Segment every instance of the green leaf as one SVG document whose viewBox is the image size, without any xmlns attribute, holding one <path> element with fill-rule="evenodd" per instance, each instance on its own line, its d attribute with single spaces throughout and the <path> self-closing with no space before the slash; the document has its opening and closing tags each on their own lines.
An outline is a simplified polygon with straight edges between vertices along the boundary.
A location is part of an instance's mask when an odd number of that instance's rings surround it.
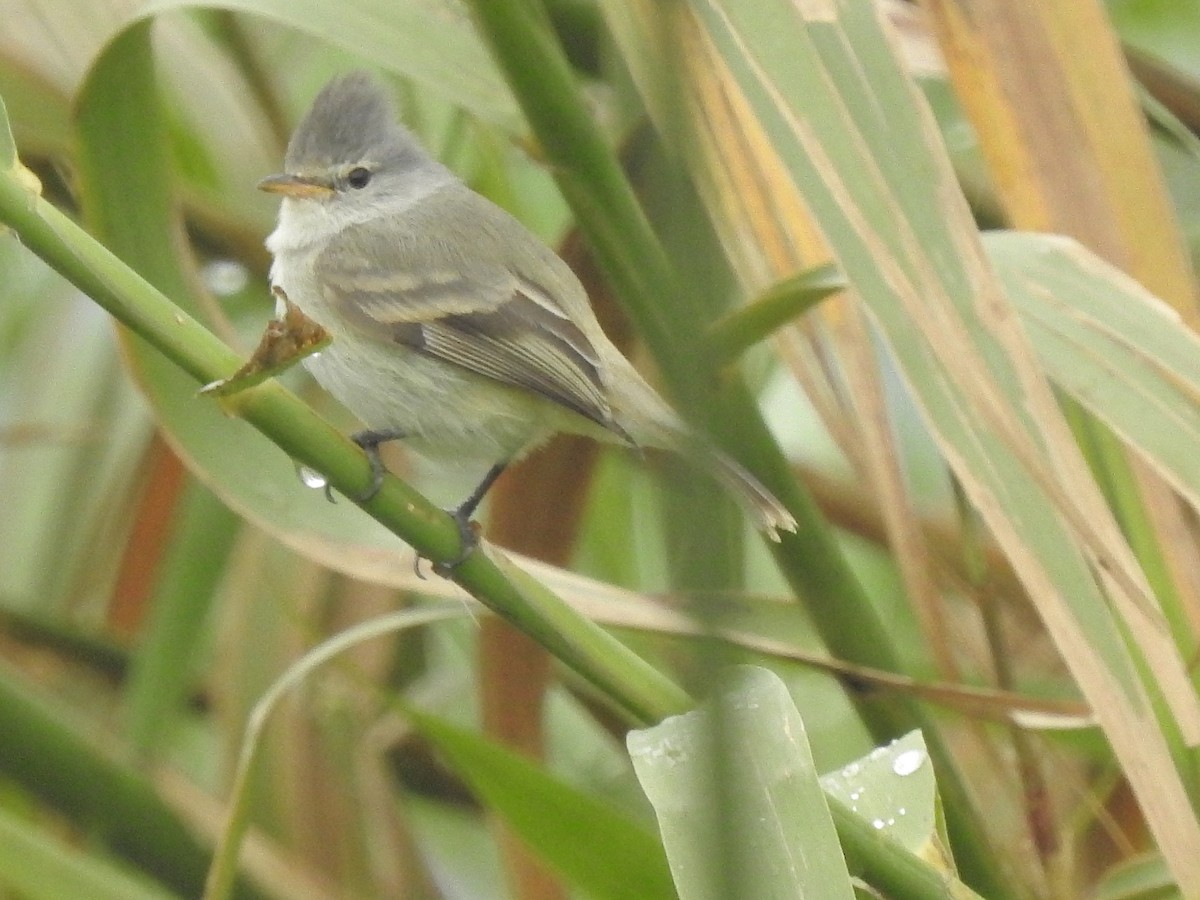
<svg viewBox="0 0 1200 900">
<path fill-rule="evenodd" d="M 1094 893 L 1095 900 L 1178 900 L 1182 895 L 1175 883 L 1161 855 L 1156 853 L 1144 853 L 1127 860 L 1106 874 Z"/>
<path fill-rule="evenodd" d="M 985 247 L 1050 377 L 1150 462 L 1173 486 L 1200 508 L 1200 425 L 1200 339 L 1180 321 L 1177 315 L 1138 283 L 1079 244 L 1065 237 L 998 231 L 984 236 Z"/>
<path fill-rule="evenodd" d="M 168 900 L 177 896 L 143 876 L 136 875 L 112 862 L 84 852 L 51 838 L 47 829 L 22 820 L 0 809 L 0 884 L 29 900 L 59 900 L 63 898 L 89 898 L 93 900 Z"/>
<path fill-rule="evenodd" d="M 773 286 L 769 290 L 746 305 L 731 312 L 712 325 L 708 337 L 709 345 L 726 360 L 731 361 L 751 346 L 767 338 L 775 331 L 802 315 L 822 300 L 846 287 L 845 279 L 832 263 L 804 271 Z"/>
<path fill-rule="evenodd" d="M 523 841 L 588 897 L 633 900 L 675 897 L 675 893 L 662 847 L 651 832 L 614 808 L 551 777 L 543 769 L 516 753 L 438 718 L 409 709 L 405 712 L 416 729 L 434 742 L 489 807 L 495 810 Z"/>
<path fill-rule="evenodd" d="M 718 699 L 699 710 L 671 718 L 651 728 L 629 733 L 627 742 L 636 773 L 657 814 L 672 872 L 682 900 L 706 898 L 849 898 L 853 896 L 846 864 L 806 739 L 804 725 L 781 679 L 766 670 L 740 666 L 732 683 L 721 691 Z"/>
<path fill-rule="evenodd" d="M 947 841 L 940 820 L 935 773 L 921 733 L 914 731 L 885 747 L 881 747 L 836 771 L 820 777 L 822 787 L 830 797 L 835 797 L 847 808 L 889 839 L 898 842 L 911 853 L 954 874 Z"/>
</svg>

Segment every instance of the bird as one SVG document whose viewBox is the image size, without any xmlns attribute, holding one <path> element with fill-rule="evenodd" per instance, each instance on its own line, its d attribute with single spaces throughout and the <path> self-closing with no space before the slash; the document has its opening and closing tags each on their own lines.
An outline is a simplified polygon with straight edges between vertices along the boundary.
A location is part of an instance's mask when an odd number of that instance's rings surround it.
<svg viewBox="0 0 1200 900">
<path fill-rule="evenodd" d="M 367 426 L 350 437 L 369 457 L 374 480 L 363 501 L 379 490 L 385 470 L 378 446 L 399 439 L 429 459 L 482 460 L 491 466 L 477 488 L 451 512 L 460 531 L 463 560 L 478 540 L 470 519 L 503 468 L 561 431 L 630 447 L 664 449 L 681 453 L 712 473 L 769 538 L 797 527 L 793 516 L 753 475 L 686 425 L 603 333 L 585 290 L 569 266 L 514 217 L 473 190 L 425 150 L 396 117 L 386 92 L 370 74 L 356 72 L 335 78 L 320 91 L 288 142 L 283 172 L 264 178 L 257 187 L 282 197 L 276 226 L 265 242 L 272 257 L 271 286 L 332 336 L 331 344 L 303 362 L 318 383 Z"/>
</svg>

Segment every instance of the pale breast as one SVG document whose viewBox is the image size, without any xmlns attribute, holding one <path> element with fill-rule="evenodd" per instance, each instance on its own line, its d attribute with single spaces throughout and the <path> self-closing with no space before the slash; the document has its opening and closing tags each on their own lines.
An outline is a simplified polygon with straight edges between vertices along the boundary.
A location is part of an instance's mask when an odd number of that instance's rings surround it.
<svg viewBox="0 0 1200 900">
<path fill-rule="evenodd" d="M 523 391 L 508 388 L 451 365 L 398 346 L 386 346 L 359 340 L 335 339 L 330 347 L 304 362 L 319 383 L 372 430 L 400 430 L 415 449 L 431 457 L 494 462 L 518 457 L 523 451 L 549 437 L 552 430 L 543 420 L 543 406 Z"/>
</svg>

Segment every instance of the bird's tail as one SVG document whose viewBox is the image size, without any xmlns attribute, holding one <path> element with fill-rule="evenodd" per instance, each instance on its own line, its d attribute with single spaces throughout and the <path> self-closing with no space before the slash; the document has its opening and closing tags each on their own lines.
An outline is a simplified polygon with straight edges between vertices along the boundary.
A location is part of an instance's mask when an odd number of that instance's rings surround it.
<svg viewBox="0 0 1200 900">
<path fill-rule="evenodd" d="M 615 427 L 610 428 L 608 437 L 633 446 L 650 447 L 678 453 L 713 476 L 764 533 L 772 540 L 779 541 L 779 531 L 796 531 L 797 521 L 775 496 L 741 465 L 690 429 L 658 396 L 622 357 L 618 358 L 628 368 L 613 379 L 612 407 Z"/>
<path fill-rule="evenodd" d="M 675 452 L 710 474 L 742 508 L 760 530 L 772 540 L 779 541 L 779 531 L 795 532 L 797 527 L 796 519 L 763 484 L 740 464 L 691 430 L 663 405 L 652 420 L 639 421 L 636 426 L 628 429 L 628 438 L 634 446 L 653 447 Z M 654 408 L 644 404 L 641 409 Z"/>
<path fill-rule="evenodd" d="M 706 467 L 726 490 L 739 504 L 755 523 L 758 528 L 772 540 L 778 542 L 780 531 L 796 532 L 797 526 L 795 518 L 769 490 L 742 466 L 724 453 L 714 449 L 704 451 Z"/>
</svg>

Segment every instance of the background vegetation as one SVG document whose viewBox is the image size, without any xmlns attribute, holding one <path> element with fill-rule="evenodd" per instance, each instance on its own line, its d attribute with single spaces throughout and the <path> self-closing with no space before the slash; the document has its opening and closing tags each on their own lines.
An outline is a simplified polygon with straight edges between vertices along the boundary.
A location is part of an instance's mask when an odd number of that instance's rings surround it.
<svg viewBox="0 0 1200 900">
<path fill-rule="evenodd" d="M 17 897 L 379 897 L 1200 896 L 1200 706 L 1195 691 L 1200 602 L 1196 250 L 1200 7 L 1132 0 L 892 4 L 717 0 L 237 0 L 231 3 L 0 0 L 0 223 L 0 549 L 0 893 Z M 462 176 L 561 250 L 588 286 L 602 319 L 682 410 L 767 482 L 801 522 L 778 546 L 762 541 L 712 489 L 664 461 L 559 440 L 504 477 L 485 513 L 490 544 L 447 580 L 420 577 L 410 545 L 431 560 L 454 554 L 454 528 L 428 503 L 452 504 L 480 474 L 395 455 L 396 479 L 364 509 L 304 487 L 293 459 L 351 496 L 366 482 L 366 461 L 341 435 L 354 424 L 297 371 L 220 403 L 195 392 L 244 360 L 270 314 L 263 245 L 276 205 L 252 186 L 279 165 L 291 127 L 329 76 L 371 67 L 393 88 L 401 116 Z"/>
</svg>

